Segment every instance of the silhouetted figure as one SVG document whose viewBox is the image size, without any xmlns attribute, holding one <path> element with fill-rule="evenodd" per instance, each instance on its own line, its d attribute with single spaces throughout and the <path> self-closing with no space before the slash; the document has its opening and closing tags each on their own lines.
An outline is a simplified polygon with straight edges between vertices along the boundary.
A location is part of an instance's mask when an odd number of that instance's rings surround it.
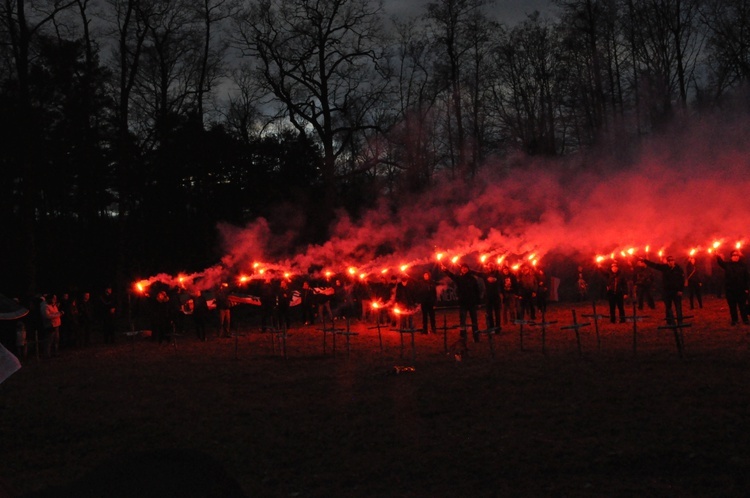
<svg viewBox="0 0 750 498">
<path fill-rule="evenodd" d="M 748 297 L 750 290 L 750 277 L 747 266 L 741 259 L 741 255 L 739 250 L 733 250 L 730 255 L 730 261 L 724 261 L 721 256 L 717 255 L 717 263 L 725 271 L 725 289 L 726 299 L 729 307 L 731 322 L 732 325 L 737 325 L 740 317 L 744 324 L 749 324 L 747 307 Z"/>
</svg>

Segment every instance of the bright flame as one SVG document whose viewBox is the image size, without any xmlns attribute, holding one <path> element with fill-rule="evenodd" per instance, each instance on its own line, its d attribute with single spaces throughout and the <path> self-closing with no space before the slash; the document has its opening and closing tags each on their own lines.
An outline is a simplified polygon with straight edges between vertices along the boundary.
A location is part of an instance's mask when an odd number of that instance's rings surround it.
<svg viewBox="0 0 750 498">
<path fill-rule="evenodd" d="M 331 278 L 329 277 L 333 274 L 332 273 L 331 271 L 326 271 L 325 274 L 326 278 Z"/>
<path fill-rule="evenodd" d="M 253 268 L 257 268 L 261 265 L 260 264 L 259 262 L 255 262 L 254 264 L 253 262 Z"/>
<path fill-rule="evenodd" d="M 436 256 L 437 261 L 440 261 L 444 256 L 444 254 L 442 253 L 437 253 Z"/>
<path fill-rule="evenodd" d="M 534 260 L 535 258 L 536 260 L 536 255 L 537 254 L 533 253 L 529 255 L 527 259 L 530 261 Z"/>
<path fill-rule="evenodd" d="M 363 272 L 359 274 L 359 278 L 362 280 L 366 279 L 367 274 Z"/>
<path fill-rule="evenodd" d="M 248 276 L 244 275 L 243 275 L 239 277 L 239 282 L 242 283 L 246 283 L 246 282 L 251 279 Z"/>
<path fill-rule="evenodd" d="M 459 259 L 459 256 L 454 256 L 451 260 L 451 261 L 454 265 Z"/>
<path fill-rule="evenodd" d="M 695 255 L 696 251 L 696 250 L 697 249 L 693 248 L 689 251 L 689 256 L 691 256 L 691 257 Z"/>
<path fill-rule="evenodd" d="M 374 309 L 379 309 L 381 306 L 379 302 L 372 302 L 371 307 Z"/>
<path fill-rule="evenodd" d="M 356 269 L 354 267 L 350 267 L 349 266 L 348 271 L 350 275 L 355 275 L 356 273 Z"/>
<path fill-rule="evenodd" d="M 505 257 L 505 255 L 503 255 L 498 258 L 497 257 L 497 262 L 498 264 L 502 264 L 503 261 Z"/>
<path fill-rule="evenodd" d="M 605 257 L 601 255 L 597 255 L 595 259 L 596 263 L 602 263 L 600 262 L 604 261 Z"/>
<path fill-rule="evenodd" d="M 520 263 L 516 263 L 516 264 L 512 266 L 512 269 L 513 271 L 517 271 L 520 267 Z"/>
<path fill-rule="evenodd" d="M 149 281 L 147 280 L 142 280 L 136 283 L 135 282 L 135 287 L 136 291 L 140 293 L 144 293 L 146 288 L 150 285 Z"/>
<path fill-rule="evenodd" d="M 381 274 L 386 274 L 388 272 L 388 268 L 385 268 L 381 270 Z"/>
<path fill-rule="evenodd" d="M 738 250 L 740 250 L 742 246 L 742 242 L 740 241 L 739 241 L 735 244 L 735 248 Z"/>
<path fill-rule="evenodd" d="M 632 247 L 628 249 L 627 253 L 632 256 L 634 254 L 635 250 L 636 249 Z"/>
<path fill-rule="evenodd" d="M 408 265 L 406 264 L 404 264 L 400 266 L 400 270 L 403 272 L 404 272 L 408 269 Z"/>
<path fill-rule="evenodd" d="M 480 262 L 484 264 L 487 259 L 488 256 L 485 254 L 480 257 Z"/>
<path fill-rule="evenodd" d="M 285 272 L 284 274 L 284 278 L 289 279 L 291 275 L 289 272 Z"/>
<path fill-rule="evenodd" d="M 393 312 L 396 314 L 401 314 L 401 310 L 397 307 L 393 309 Z"/>
</svg>

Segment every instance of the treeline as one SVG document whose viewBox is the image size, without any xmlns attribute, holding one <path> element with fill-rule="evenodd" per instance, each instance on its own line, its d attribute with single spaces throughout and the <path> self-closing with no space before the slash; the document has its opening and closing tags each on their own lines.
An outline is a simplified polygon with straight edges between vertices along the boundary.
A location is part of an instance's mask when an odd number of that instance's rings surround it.
<svg viewBox="0 0 750 498">
<path fill-rule="evenodd" d="M 558 0 L 549 16 L 534 13 L 511 27 L 492 17 L 493 6 L 484 0 L 436 0 L 409 19 L 389 19 L 379 2 L 364 0 L 202 0 L 8 0 L 0 5 L 0 167 L 0 198 L 6 235 L 1 244 L 3 292 L 20 293 L 58 286 L 121 285 L 134 275 L 199 270 L 222 257 L 216 223 L 242 224 L 263 215 L 275 229 L 297 234 L 290 244 L 321 241 L 337 208 L 356 214 L 385 196 L 393 198 L 427 189 L 438 173 L 466 179 L 479 178 L 489 163 L 498 168 L 511 153 L 556 157 L 591 147 L 616 135 L 625 142 L 656 131 L 675 120 L 731 104 L 734 109 L 750 75 L 750 0 Z"/>
</svg>

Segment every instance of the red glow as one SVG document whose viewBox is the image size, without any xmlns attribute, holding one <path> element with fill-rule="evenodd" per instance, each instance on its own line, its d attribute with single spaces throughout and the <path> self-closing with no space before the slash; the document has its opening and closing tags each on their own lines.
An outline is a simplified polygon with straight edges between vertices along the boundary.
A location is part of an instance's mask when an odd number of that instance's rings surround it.
<svg viewBox="0 0 750 498">
<path fill-rule="evenodd" d="M 148 280 L 142 280 L 134 284 L 134 289 L 135 287 L 136 292 L 143 294 L 148 286 L 151 284 Z"/>
</svg>

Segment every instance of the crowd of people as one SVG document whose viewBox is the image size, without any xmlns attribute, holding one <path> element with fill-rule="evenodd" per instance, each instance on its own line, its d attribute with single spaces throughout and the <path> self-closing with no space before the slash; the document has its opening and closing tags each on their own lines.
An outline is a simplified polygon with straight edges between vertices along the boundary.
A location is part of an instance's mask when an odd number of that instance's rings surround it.
<svg viewBox="0 0 750 498">
<path fill-rule="evenodd" d="M 703 285 L 705 280 L 693 256 L 688 257 L 684 269 L 678 264 L 673 256 L 666 256 L 663 261 L 655 262 L 645 258 L 636 258 L 631 265 L 631 278 L 627 278 L 616 260 L 612 260 L 607 268 L 599 264 L 598 268 L 606 282 L 605 290 L 610 310 L 611 323 L 626 322 L 624 303 L 628 296 L 632 296 L 639 310 L 643 310 L 645 305 L 655 310 L 654 289 L 657 284 L 652 270 L 661 273 L 661 295 L 665 312 L 666 325 L 682 324 L 684 318 L 682 302 L 686 291 L 691 310 L 703 307 Z M 744 325 L 750 325 L 748 317 L 750 305 L 750 273 L 739 250 L 731 250 L 729 261 L 725 261 L 721 255 L 716 256 L 716 265 L 724 271 L 724 290 L 730 313 L 731 326 L 739 325 L 740 319 Z M 579 292 L 585 295 L 587 288 L 584 277 L 579 272 Z"/>
<path fill-rule="evenodd" d="M 130 331 L 135 326 L 150 330 L 152 339 L 161 344 L 173 336 L 193 332 L 199 340 L 205 341 L 213 330 L 219 339 L 233 336 L 232 310 L 238 303 L 249 302 L 261 330 L 287 330 L 294 324 L 331 326 L 336 319 L 366 320 L 386 326 L 419 331 L 424 334 L 438 333 L 435 310 L 438 305 L 458 306 L 460 338 L 465 342 L 470 330 L 474 341 L 479 341 L 482 330 L 499 330 L 502 326 L 522 320 L 533 321 L 545 313 L 550 295 L 550 280 L 542 268 L 529 264 L 522 264 L 516 269 L 489 263 L 475 270 L 466 264 L 426 268 L 417 278 L 404 272 L 396 276 L 381 275 L 373 280 L 345 276 L 299 279 L 275 278 L 270 274 L 246 284 L 231 285 L 226 281 L 214 289 L 202 290 L 156 284 L 127 307 Z M 670 255 L 659 261 L 636 257 L 622 265 L 615 260 L 595 266 L 602 285 L 603 296 L 593 294 L 591 282 L 596 277 L 583 266 L 578 267 L 573 288 L 579 302 L 605 297 L 609 305 L 609 318 L 613 324 L 627 321 L 625 302 L 629 297 L 639 310 L 656 308 L 655 295 L 659 288 L 667 324 L 681 324 L 684 316 L 682 307 L 683 295 L 687 293 L 690 309 L 703 308 L 703 287 L 705 278 L 693 257 L 688 258 L 683 267 Z M 23 319 L 14 321 L 15 331 L 3 338 L 3 344 L 24 358 L 30 345 L 38 346 L 41 357 L 55 357 L 61 349 L 90 346 L 93 336 L 106 345 L 116 342 L 117 323 L 123 324 L 123 316 L 112 289 L 108 287 L 95 297 L 88 292 L 39 295 L 31 299 L 27 306 L 31 312 Z M 716 264 L 724 273 L 724 289 L 732 325 L 749 324 L 750 272 L 739 250 L 732 250 L 728 260 L 716 255 Z M 479 323 L 480 309 L 484 312 L 484 324 Z"/>
<path fill-rule="evenodd" d="M 108 287 L 101 293 L 94 297 L 87 291 L 79 293 L 63 292 L 59 295 L 52 293 L 32 296 L 25 302 L 17 301 L 30 312 L 22 318 L 3 323 L 2 344 L 18 356 L 24 358 L 28 355 L 30 346 L 34 348 L 41 357 L 50 358 L 58 356 L 61 349 L 90 346 L 95 334 L 100 335 L 103 343 L 114 343 L 116 334 L 117 307 L 112 288 Z"/>
</svg>

